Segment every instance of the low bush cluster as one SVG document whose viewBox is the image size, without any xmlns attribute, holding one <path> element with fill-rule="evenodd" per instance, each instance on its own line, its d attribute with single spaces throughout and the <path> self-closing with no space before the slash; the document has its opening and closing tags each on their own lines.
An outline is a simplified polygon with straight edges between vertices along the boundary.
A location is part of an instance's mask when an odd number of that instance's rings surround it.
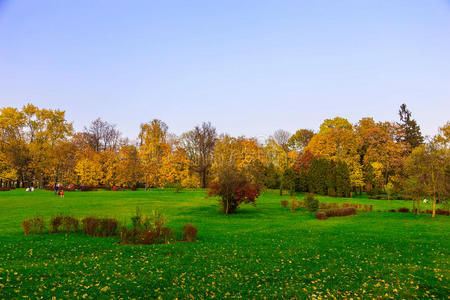
<svg viewBox="0 0 450 300">
<path fill-rule="evenodd" d="M 401 207 L 403 208 L 398 208 L 398 212 L 407 213 L 411 212 L 410 211 L 409 208 Z"/>
<path fill-rule="evenodd" d="M 26 235 L 33 234 L 41 234 L 44 232 L 45 228 L 45 222 L 43 218 L 41 217 L 36 217 L 29 219 L 25 220 L 22 222 L 22 226 L 24 230 L 24 234 Z"/>
<path fill-rule="evenodd" d="M 287 208 L 289 204 L 289 201 L 285 200 L 281 200 L 281 203 L 282 207 Z"/>
<path fill-rule="evenodd" d="M 197 228 L 191 224 L 190 224 L 183 226 L 184 236 L 184 240 L 188 242 L 193 242 L 197 240 Z"/>
<path fill-rule="evenodd" d="M 166 218 L 159 211 L 155 210 L 152 217 L 146 216 L 142 214 L 138 207 L 135 215 L 131 217 L 133 228 L 129 229 L 124 226 L 120 229 L 121 244 L 163 244 L 172 241 L 176 241 L 176 233 L 170 228 L 165 226 Z M 184 235 L 183 240 L 189 242 L 194 242 L 197 238 L 197 228 L 190 224 L 183 226 Z"/>
<path fill-rule="evenodd" d="M 15 188 L 7 187 L 0 187 L 0 191 L 11 191 L 9 190 L 13 189 Z"/>
<path fill-rule="evenodd" d="M 64 232 L 69 233 L 77 233 L 79 228 L 79 220 L 71 216 L 67 216 L 59 215 L 58 216 L 51 218 L 50 222 L 51 230 L 52 233 L 56 233 L 60 232 L 61 228 Z"/>
<path fill-rule="evenodd" d="M 435 212 L 438 215 L 444 215 L 449 216 L 450 214 L 450 210 L 448 210 L 436 209 Z M 428 209 L 424 211 L 421 211 L 421 213 L 432 214 L 432 210 L 428 210 Z"/>
<path fill-rule="evenodd" d="M 82 220 L 82 229 L 83 233 L 95 237 L 105 237 L 114 236 L 118 235 L 119 222 L 113 218 L 105 218 L 87 217 Z"/>
<path fill-rule="evenodd" d="M 348 207 L 352 207 L 360 211 L 367 212 L 372 212 L 373 210 L 373 205 L 358 204 L 354 203 L 343 203 L 342 207 L 344 208 Z"/>
<path fill-rule="evenodd" d="M 330 217 L 338 217 L 345 216 L 356 215 L 356 208 L 352 207 L 344 207 L 346 208 L 341 208 L 326 210 L 317 211 L 316 214 L 316 218 L 322 220 L 324 220 Z"/>
</svg>

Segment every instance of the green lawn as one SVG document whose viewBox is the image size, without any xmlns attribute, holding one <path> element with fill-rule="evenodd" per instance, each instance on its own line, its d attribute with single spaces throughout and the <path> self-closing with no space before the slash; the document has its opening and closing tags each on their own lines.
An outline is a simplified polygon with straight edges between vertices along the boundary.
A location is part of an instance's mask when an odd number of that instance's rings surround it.
<svg viewBox="0 0 450 300">
<path fill-rule="evenodd" d="M 374 204 L 374 212 L 320 221 L 303 209 L 293 212 L 281 207 L 280 200 L 290 198 L 278 196 L 277 191 L 266 191 L 257 201 L 257 207 L 243 206 L 236 215 L 226 216 L 221 214 L 214 198 L 206 198 L 203 190 L 176 192 L 169 190 L 161 190 L 129 192 L 67 192 L 64 200 L 47 191 L 27 193 L 22 190 L 0 192 L 0 299 L 20 298 L 27 296 L 34 298 L 136 298 L 140 297 L 185 298 L 233 297 L 304 298 L 336 297 L 341 298 L 371 298 L 379 296 L 396 298 L 427 297 L 449 299 L 450 216 L 438 216 L 433 220 L 430 215 L 415 216 L 408 213 L 376 212 L 399 207 L 411 207 L 411 202 L 399 201 L 369 200 L 363 197 L 355 199 L 341 199 L 320 197 L 320 201 Z M 165 245 L 120 245 L 117 238 L 95 238 L 77 234 L 46 234 L 34 236 L 24 236 L 21 226 L 22 219 L 39 215 L 49 218 L 59 213 L 67 213 L 81 218 L 89 215 L 115 217 L 121 221 L 133 214 L 138 205 L 146 215 L 157 207 L 167 216 L 169 228 L 178 229 L 187 222 L 196 225 L 199 231 L 199 241 L 195 243 L 177 243 Z M 423 209 L 432 207 L 421 204 Z"/>
</svg>

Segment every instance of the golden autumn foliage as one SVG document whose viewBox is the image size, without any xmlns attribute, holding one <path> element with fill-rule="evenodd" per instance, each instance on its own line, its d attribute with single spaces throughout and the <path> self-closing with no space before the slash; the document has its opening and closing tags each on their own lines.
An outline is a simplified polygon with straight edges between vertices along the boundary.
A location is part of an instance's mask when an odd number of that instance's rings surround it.
<svg viewBox="0 0 450 300">
<path fill-rule="evenodd" d="M 227 167 L 232 167 L 244 174 L 251 183 L 260 183 L 263 181 L 264 171 L 264 166 L 266 162 L 266 156 L 262 148 L 255 139 L 249 139 L 242 137 L 236 138 L 224 135 L 217 140 L 214 154 L 214 159 L 212 168 L 213 174 L 217 175 L 220 169 Z"/>
<path fill-rule="evenodd" d="M 383 189 L 389 181 L 397 193 L 411 181 L 418 182 L 422 179 L 421 192 L 440 198 L 448 188 L 448 184 L 434 185 L 427 180 L 438 176 L 443 183 L 449 174 L 447 160 L 450 137 L 450 122 L 444 125 L 432 142 L 421 144 L 414 149 L 408 141 L 408 126 L 392 122 L 376 122 L 371 118 L 363 118 L 353 126 L 348 120 L 339 117 L 324 120 L 317 133 L 306 129 L 297 130 L 293 135 L 283 130 L 278 130 L 262 145 L 255 138 L 234 137 L 224 134 L 218 137 L 215 128 L 209 123 L 204 123 L 178 137 L 168 132 L 168 127 L 163 121 L 156 119 L 141 125 L 137 142 L 130 143 L 127 139 L 122 139 L 113 124 L 97 119 L 81 132 L 74 133 L 71 123 L 65 119 L 65 112 L 60 110 L 44 109 L 28 104 L 19 109 L 10 107 L 0 108 L 0 185 L 33 186 L 81 184 L 85 186 L 103 185 L 133 188 L 140 187 L 164 187 L 179 186 L 188 188 L 205 187 L 225 168 L 236 170 L 251 184 L 265 185 L 275 188 L 305 191 L 314 186 L 311 181 L 320 181 L 320 190 L 332 194 L 339 192 L 336 181 L 345 177 L 345 183 L 354 191 L 367 191 Z M 307 174 L 314 164 L 313 177 Z M 426 166 L 432 166 L 436 172 L 432 173 Z"/>
</svg>

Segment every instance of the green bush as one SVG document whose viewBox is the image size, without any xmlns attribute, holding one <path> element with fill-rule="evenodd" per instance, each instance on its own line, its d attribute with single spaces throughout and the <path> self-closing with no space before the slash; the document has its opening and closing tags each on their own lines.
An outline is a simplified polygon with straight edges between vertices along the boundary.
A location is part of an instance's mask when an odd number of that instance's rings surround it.
<svg viewBox="0 0 450 300">
<path fill-rule="evenodd" d="M 312 212 L 316 211 L 319 207 L 319 200 L 314 197 L 314 196 L 315 195 L 310 193 L 306 195 L 305 200 L 305 206 L 308 210 L 308 211 Z"/>
</svg>

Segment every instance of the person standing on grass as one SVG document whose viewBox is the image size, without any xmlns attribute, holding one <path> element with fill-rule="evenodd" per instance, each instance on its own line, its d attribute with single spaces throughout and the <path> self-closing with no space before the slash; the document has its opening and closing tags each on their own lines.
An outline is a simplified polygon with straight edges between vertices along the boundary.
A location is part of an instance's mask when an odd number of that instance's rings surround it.
<svg viewBox="0 0 450 300">
<path fill-rule="evenodd" d="M 54 187 L 55 191 L 55 195 L 58 195 L 58 191 L 59 187 L 58 183 L 55 183 Z"/>
<path fill-rule="evenodd" d="M 62 188 L 60 194 L 61 198 L 64 198 L 64 191 Z"/>
</svg>

